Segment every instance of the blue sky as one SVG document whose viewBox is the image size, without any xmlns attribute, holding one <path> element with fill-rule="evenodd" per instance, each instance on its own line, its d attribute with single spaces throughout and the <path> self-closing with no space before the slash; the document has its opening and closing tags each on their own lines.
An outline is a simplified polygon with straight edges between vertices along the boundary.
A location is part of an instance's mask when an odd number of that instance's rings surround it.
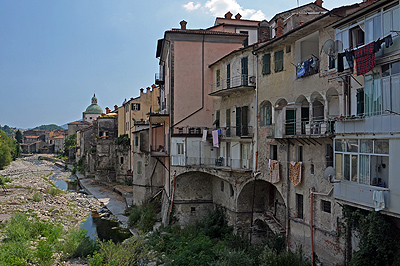
<svg viewBox="0 0 400 266">
<path fill-rule="evenodd" d="M 293 0 L 268 1 L 264 0 L 204 0 L 198 1 L 170 0 L 166 1 L 156 0 L 139 1 L 135 0 L 23 0 L 0 0 L 0 124 L 21 128 L 32 128 L 39 125 L 54 123 L 60 125 L 80 119 L 83 112 L 90 103 L 91 98 L 95 92 L 99 105 L 103 108 L 121 104 L 127 98 L 139 96 L 139 89 L 151 86 L 154 82 L 154 75 L 158 70 L 158 61 L 155 57 L 157 40 L 163 37 L 164 31 L 179 27 L 179 22 L 184 19 L 188 22 L 187 28 L 206 28 L 212 26 L 216 16 L 223 16 L 228 10 L 235 14 L 239 12 L 246 19 L 270 19 L 277 13 L 310 2 Z M 328 9 L 361 1 L 349 0 L 325 0 L 323 6 Z"/>
</svg>

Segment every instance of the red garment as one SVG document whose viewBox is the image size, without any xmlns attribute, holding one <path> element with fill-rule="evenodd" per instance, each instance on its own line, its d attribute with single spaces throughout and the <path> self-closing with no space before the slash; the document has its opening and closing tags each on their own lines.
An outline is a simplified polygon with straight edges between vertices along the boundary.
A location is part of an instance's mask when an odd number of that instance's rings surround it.
<svg viewBox="0 0 400 266">
<path fill-rule="evenodd" d="M 375 42 L 372 42 L 354 51 L 355 58 L 356 64 L 357 75 L 363 75 L 371 70 L 375 67 L 376 63 L 375 59 L 374 46 Z"/>
</svg>

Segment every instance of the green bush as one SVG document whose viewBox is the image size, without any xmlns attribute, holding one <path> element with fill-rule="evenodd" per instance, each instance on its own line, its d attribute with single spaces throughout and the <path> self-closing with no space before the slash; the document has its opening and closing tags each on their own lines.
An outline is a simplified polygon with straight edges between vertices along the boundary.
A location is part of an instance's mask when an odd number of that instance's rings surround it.
<svg viewBox="0 0 400 266">
<path fill-rule="evenodd" d="M 153 201 L 152 202 L 148 201 L 139 206 L 134 205 L 130 207 L 129 211 L 128 209 L 129 218 L 128 222 L 130 226 L 137 228 L 143 231 L 144 232 L 148 232 L 152 230 L 154 225 L 155 224 L 157 220 L 156 218 L 157 214 L 160 210 L 160 204 L 159 199 L 157 199 Z"/>
<path fill-rule="evenodd" d="M 233 250 L 226 247 L 220 249 L 215 252 L 218 257 L 219 258 L 210 264 L 212 266 L 240 266 L 247 265 L 245 266 L 258 265 L 256 262 L 257 257 L 251 256 L 253 255 L 244 251 L 246 250 Z"/>
<path fill-rule="evenodd" d="M 123 243 L 119 243 L 115 244 L 112 240 L 106 242 L 98 241 L 99 248 L 99 252 L 95 252 L 93 256 L 89 256 L 89 266 L 100 266 L 105 265 L 114 266 L 123 266 L 136 265 L 140 262 L 144 264 L 143 262 L 150 259 L 149 250 L 145 244 L 145 238 L 140 235 L 134 238 L 133 237 L 129 239 Z"/>
<path fill-rule="evenodd" d="M 55 187 L 51 187 L 47 189 L 46 192 L 47 193 L 53 196 L 63 193 L 63 191 L 62 190 Z"/>
<path fill-rule="evenodd" d="M 43 195 L 39 192 L 34 192 L 33 197 L 32 195 L 32 200 L 35 202 L 41 202 L 43 199 Z"/>
<path fill-rule="evenodd" d="M 275 250 L 272 249 L 267 246 L 266 245 L 260 257 L 260 266 L 279 266 L 283 265 L 298 266 L 311 266 L 310 260 L 305 257 L 301 248 L 297 248 L 295 252 L 290 251 L 282 251 L 279 253 Z"/>
<path fill-rule="evenodd" d="M 86 257 L 93 254 L 98 250 L 98 246 L 96 241 L 91 239 L 86 233 L 86 230 L 79 228 L 72 228 L 68 233 L 65 238 L 60 247 L 64 255 L 63 258 L 66 259 L 77 257 Z"/>
</svg>

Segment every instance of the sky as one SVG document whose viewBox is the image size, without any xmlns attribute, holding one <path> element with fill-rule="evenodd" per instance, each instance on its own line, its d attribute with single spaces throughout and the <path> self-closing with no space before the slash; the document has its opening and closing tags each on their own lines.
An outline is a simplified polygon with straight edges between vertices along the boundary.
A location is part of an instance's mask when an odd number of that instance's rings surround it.
<svg viewBox="0 0 400 266">
<path fill-rule="evenodd" d="M 275 14 L 311 2 L 300 0 L 202 0 L 198 1 L 182 0 L 67 0 L 0 0 L 0 125 L 26 129 L 45 124 L 54 124 L 61 125 L 81 119 L 82 113 L 91 103 L 94 92 L 101 108 L 120 106 L 125 99 L 140 96 L 140 88 L 150 87 L 154 82 L 155 73 L 159 72 L 158 61 L 155 56 L 157 40 L 163 38 L 165 30 L 180 27 L 179 22 L 186 19 L 188 29 L 205 28 L 213 26 L 216 16 L 222 16 L 229 11 L 234 14 L 240 13 L 243 19 L 259 20 L 272 18 Z M 360 2 L 362 0 L 325 0 L 322 6 L 328 9 Z"/>
</svg>

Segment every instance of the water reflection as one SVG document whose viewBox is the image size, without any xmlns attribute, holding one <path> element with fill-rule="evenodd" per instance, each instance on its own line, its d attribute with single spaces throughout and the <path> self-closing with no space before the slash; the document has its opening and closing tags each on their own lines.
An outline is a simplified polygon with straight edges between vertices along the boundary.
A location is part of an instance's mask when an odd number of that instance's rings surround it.
<svg viewBox="0 0 400 266">
<path fill-rule="evenodd" d="M 106 241 L 111 240 L 115 243 L 121 242 L 131 236 L 131 234 L 129 231 L 121 229 L 117 221 L 110 220 L 102 218 L 98 213 L 94 212 L 93 211 L 92 215 L 88 216 L 85 220 L 81 222 L 80 227 L 86 230 L 88 235 L 91 239 L 95 239 L 96 235 L 100 240 Z"/>
</svg>

